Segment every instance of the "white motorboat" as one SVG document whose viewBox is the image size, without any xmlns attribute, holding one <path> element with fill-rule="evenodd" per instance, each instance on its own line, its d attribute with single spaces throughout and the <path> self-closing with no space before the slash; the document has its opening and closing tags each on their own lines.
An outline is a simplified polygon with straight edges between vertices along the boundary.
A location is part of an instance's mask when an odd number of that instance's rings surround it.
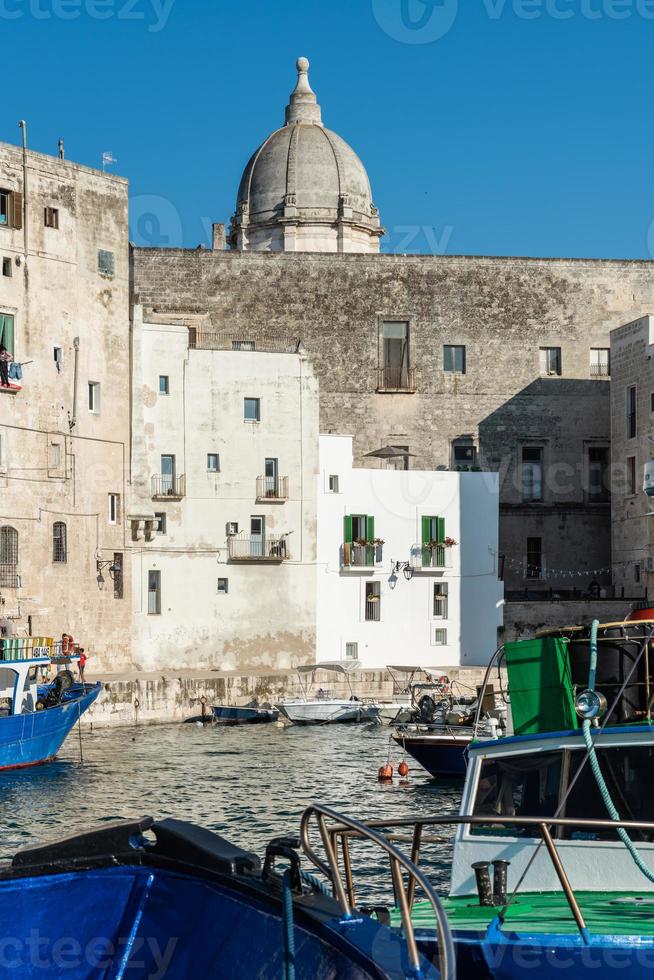
<svg viewBox="0 0 654 980">
<path fill-rule="evenodd" d="M 299 725 L 314 725 L 338 723 L 358 723 L 379 720 L 379 706 L 376 702 L 358 699 L 353 693 L 349 698 L 333 698 L 329 691 L 320 687 L 312 696 L 310 690 L 314 684 L 313 676 L 316 670 L 330 670 L 345 675 L 349 685 L 349 675 L 359 667 L 359 661 L 335 661 L 302 666 L 297 669 L 303 693 L 300 697 L 281 700 L 277 705 L 280 711 L 291 723 Z"/>
</svg>

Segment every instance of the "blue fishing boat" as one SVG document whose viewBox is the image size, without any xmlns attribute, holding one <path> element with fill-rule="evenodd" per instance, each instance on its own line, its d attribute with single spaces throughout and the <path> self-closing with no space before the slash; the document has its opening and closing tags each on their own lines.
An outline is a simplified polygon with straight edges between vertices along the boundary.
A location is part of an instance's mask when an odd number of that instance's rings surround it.
<svg viewBox="0 0 654 980">
<path fill-rule="evenodd" d="M 212 705 L 213 718 L 216 723 L 229 726 L 247 724 L 255 724 L 270 723 L 279 720 L 279 710 L 270 706 L 259 706 L 259 702 L 255 701 L 243 706 L 225 705 Z"/>
<path fill-rule="evenodd" d="M 380 846 L 388 859 L 424 889 L 439 924 L 438 967 L 418 951 L 408 915 L 405 935 L 379 922 L 371 912 L 356 912 L 348 902 L 340 876 L 327 868 L 322 879 L 303 868 L 299 838 L 280 838 L 269 843 L 264 860 L 217 835 L 177 820 L 144 819 L 112 824 L 101 829 L 18 852 L 9 866 L 0 869 L 0 916 L 11 925 L 11 964 L 15 975 L 24 978 L 134 978 L 251 977 L 280 980 L 399 980 L 418 976 L 427 980 L 454 980 L 454 954 L 447 923 L 439 901 L 421 873 L 397 849 L 380 837 Z"/>
<path fill-rule="evenodd" d="M 74 652 L 63 654 L 61 643 L 56 643 L 49 637 L 0 638 L 0 770 L 34 766 L 54 759 L 69 732 L 99 695 L 102 685 L 77 683 L 70 668 L 80 659 Z"/>
<path fill-rule="evenodd" d="M 418 726 L 404 726 L 392 737 L 396 743 L 434 777 L 465 777 L 467 758 L 466 752 L 473 738 L 473 728 L 439 726 L 430 728 Z"/>
<path fill-rule="evenodd" d="M 508 710 L 505 727 L 495 726 L 492 738 L 476 729 L 468 751 L 468 763 L 460 814 L 368 822 L 366 829 L 411 842 L 410 858 L 425 868 L 433 842 L 440 849 L 447 826 L 455 827 L 450 887 L 444 905 L 453 935 L 459 977 L 492 980 L 516 980 L 526 975 L 542 980 L 554 977 L 603 977 L 614 972 L 629 980 L 654 974 L 654 609 L 639 619 L 547 631 L 530 640 L 508 644 L 493 657 L 486 679 L 497 669 Z M 434 914 L 408 890 L 405 895 L 419 948 L 428 955 L 433 938 Z M 324 827 L 336 851 L 356 835 L 335 824 Z M 396 890 L 395 900 L 385 910 L 392 924 L 401 926 Z"/>
</svg>

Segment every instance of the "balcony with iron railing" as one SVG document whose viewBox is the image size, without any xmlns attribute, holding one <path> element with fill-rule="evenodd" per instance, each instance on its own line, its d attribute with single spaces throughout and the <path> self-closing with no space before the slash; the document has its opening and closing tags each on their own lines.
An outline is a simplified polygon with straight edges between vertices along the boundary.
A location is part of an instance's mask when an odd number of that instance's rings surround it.
<svg viewBox="0 0 654 980">
<path fill-rule="evenodd" d="M 415 571 L 434 571 L 443 570 L 451 568 L 453 563 L 452 556 L 452 548 L 442 544 L 415 544 L 411 547 L 410 558 L 410 566 Z"/>
<path fill-rule="evenodd" d="M 264 562 L 279 563 L 290 559 L 290 549 L 287 535 L 275 536 L 253 536 L 245 532 L 238 534 L 228 537 L 228 555 L 230 561 Z"/>
<path fill-rule="evenodd" d="M 151 490 L 153 499 L 180 500 L 185 496 L 185 474 L 178 477 L 156 475 L 151 477 Z"/>
<path fill-rule="evenodd" d="M 373 568 L 380 565 L 383 560 L 383 542 L 372 542 L 360 544 L 360 543 L 345 542 L 342 547 L 341 564 L 343 568 Z"/>
<path fill-rule="evenodd" d="M 21 586 L 21 578 L 17 564 L 4 564 L 0 564 L 0 588 L 11 589 L 19 589 Z"/>
<path fill-rule="evenodd" d="M 257 501 L 264 502 L 285 502 L 288 498 L 288 477 L 278 477 L 258 476 L 256 483 L 256 495 Z"/>
<path fill-rule="evenodd" d="M 590 365 L 590 374 L 591 378 L 603 378 L 610 379 L 610 368 L 608 363 L 594 363 Z"/>
<path fill-rule="evenodd" d="M 415 368 L 403 367 L 398 368 L 394 367 L 385 366 L 378 368 L 377 393 L 416 393 L 415 372 Z"/>
</svg>

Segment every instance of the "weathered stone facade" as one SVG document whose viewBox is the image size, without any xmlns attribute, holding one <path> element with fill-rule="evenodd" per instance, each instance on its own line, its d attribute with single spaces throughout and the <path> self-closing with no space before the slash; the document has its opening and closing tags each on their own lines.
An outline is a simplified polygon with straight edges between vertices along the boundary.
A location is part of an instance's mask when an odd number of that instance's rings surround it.
<svg viewBox="0 0 654 980">
<path fill-rule="evenodd" d="M 130 601 L 129 567 L 123 562 L 122 598 L 108 568 L 126 551 L 121 509 L 129 476 L 129 340 L 127 216 L 127 184 L 126 180 L 49 156 L 0 143 L 0 190 L 4 220 L 0 221 L 0 314 L 10 318 L 7 344 L 24 374 L 13 390 L 0 389 L 0 615 L 11 620 L 17 633 L 60 636 L 63 631 L 72 633 L 90 653 L 92 669 L 117 669 L 129 663 Z M 116 520 L 110 521 L 108 494 L 117 494 Z M 89 382 L 98 384 L 93 411 L 89 401 Z M 104 589 L 99 589 L 97 560 L 102 561 Z M 25 195 L 24 165 L 28 176 Z"/>
<path fill-rule="evenodd" d="M 609 330 L 649 309 L 654 299 L 654 266 L 653 262 L 397 255 L 272 254 L 178 249 L 135 249 L 133 255 L 133 291 L 146 310 L 205 314 L 207 328 L 253 339 L 278 335 L 301 338 L 320 382 L 320 431 L 354 434 L 355 464 L 361 465 L 365 454 L 386 444 L 409 446 L 411 468 L 426 469 L 450 466 L 452 441 L 470 434 L 478 445 L 480 466 L 501 473 L 500 551 L 506 555 L 505 576 L 508 590 L 587 588 L 590 580 L 610 581 L 590 571 L 610 564 L 610 504 L 588 501 L 588 447 L 609 447 L 609 379 L 591 376 L 590 348 L 609 348 Z M 381 324 L 389 320 L 409 323 L 409 359 L 416 391 L 393 394 L 377 392 L 381 357 Z M 524 445 L 543 447 L 544 501 L 532 504 L 523 500 L 521 451 Z M 536 581 L 527 581 L 523 565 L 529 537 L 542 538 L 544 574 Z M 444 372 L 443 345 L 466 345 L 466 373 Z M 542 377 L 539 360 L 541 347 L 561 347 L 561 376 Z M 589 570 L 588 580 L 557 574 L 555 570 Z"/>
</svg>

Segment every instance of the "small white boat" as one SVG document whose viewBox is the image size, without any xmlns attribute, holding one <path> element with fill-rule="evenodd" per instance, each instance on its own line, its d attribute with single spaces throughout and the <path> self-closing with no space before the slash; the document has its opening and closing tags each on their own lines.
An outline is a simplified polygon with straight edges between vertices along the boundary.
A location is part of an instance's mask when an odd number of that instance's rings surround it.
<svg viewBox="0 0 654 980">
<path fill-rule="evenodd" d="M 379 720 L 379 705 L 375 702 L 359 699 L 353 694 L 348 698 L 333 698 L 329 691 L 319 688 L 314 695 L 310 697 L 310 689 L 313 684 L 313 675 L 317 669 L 328 670 L 344 674 L 349 681 L 348 675 L 359 667 L 359 661 L 347 661 L 345 662 L 328 662 L 298 667 L 298 672 L 304 695 L 296 698 L 285 699 L 277 703 L 279 710 L 291 723 L 299 725 L 314 725 L 338 723 L 358 723 Z M 312 675 L 310 681 L 307 675 Z"/>
</svg>

